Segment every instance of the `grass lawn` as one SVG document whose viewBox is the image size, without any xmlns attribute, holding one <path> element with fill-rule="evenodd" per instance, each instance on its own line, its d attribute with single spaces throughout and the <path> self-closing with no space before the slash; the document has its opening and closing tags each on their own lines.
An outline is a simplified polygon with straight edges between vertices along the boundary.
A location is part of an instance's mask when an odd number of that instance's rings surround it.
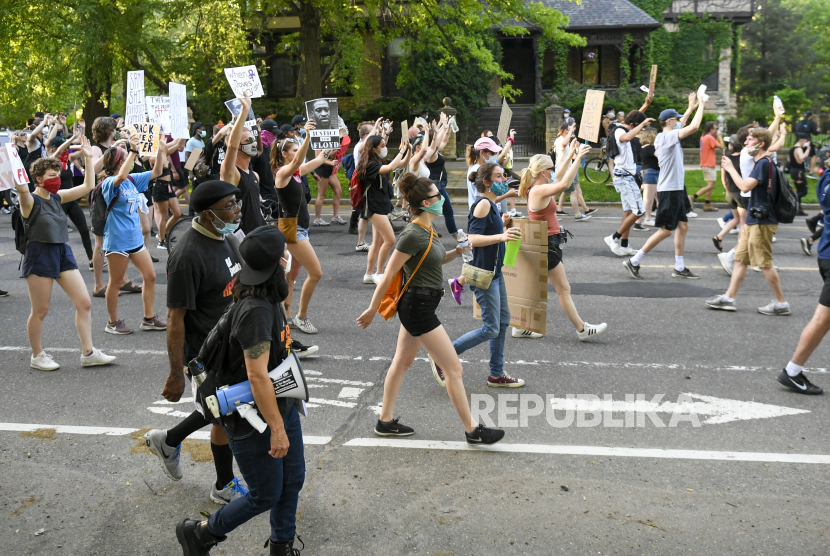
<svg viewBox="0 0 830 556">
<path fill-rule="evenodd" d="M 349 204 L 348 181 L 342 166 L 338 170 L 337 174 L 341 188 L 342 193 L 341 196 L 341 207 L 344 203 L 347 205 Z M 317 181 L 310 175 L 307 176 L 312 197 L 312 204 L 317 196 L 318 192 Z M 330 186 L 328 188 L 325 197 L 327 199 L 333 199 L 333 192 Z"/>
</svg>

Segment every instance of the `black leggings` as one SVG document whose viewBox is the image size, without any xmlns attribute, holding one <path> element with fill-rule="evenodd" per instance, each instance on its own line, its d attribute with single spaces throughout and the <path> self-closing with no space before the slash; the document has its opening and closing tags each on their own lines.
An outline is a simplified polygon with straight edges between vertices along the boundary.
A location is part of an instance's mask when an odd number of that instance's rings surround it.
<svg viewBox="0 0 830 556">
<path fill-rule="evenodd" d="M 62 208 L 75 226 L 81 236 L 81 239 L 88 258 L 91 262 L 93 256 L 93 252 L 88 225 L 83 210 L 79 205 L 78 201 L 76 200 L 62 204 Z"/>
</svg>

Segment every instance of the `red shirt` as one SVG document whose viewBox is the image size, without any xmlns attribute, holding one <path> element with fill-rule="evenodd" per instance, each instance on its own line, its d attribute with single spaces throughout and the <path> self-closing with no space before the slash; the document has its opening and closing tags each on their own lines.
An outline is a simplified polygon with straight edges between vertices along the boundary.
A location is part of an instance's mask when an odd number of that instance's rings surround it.
<svg viewBox="0 0 830 556">
<path fill-rule="evenodd" d="M 701 137 L 700 144 L 700 166 L 703 167 L 716 168 L 715 150 L 718 145 L 717 139 L 710 133 Z"/>
</svg>

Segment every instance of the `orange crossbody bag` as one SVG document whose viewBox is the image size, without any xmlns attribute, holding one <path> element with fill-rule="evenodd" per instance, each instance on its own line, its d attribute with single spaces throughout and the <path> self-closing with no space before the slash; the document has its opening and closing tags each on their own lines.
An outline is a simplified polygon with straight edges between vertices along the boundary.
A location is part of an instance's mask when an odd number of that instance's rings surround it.
<svg viewBox="0 0 830 556">
<path fill-rule="evenodd" d="M 431 229 L 417 222 L 413 222 L 430 232 L 430 240 L 427 248 L 406 284 L 403 284 L 403 267 L 395 275 L 381 302 L 378 312 L 384 319 L 388 321 L 396 315 L 400 299 L 405 292 L 430 250 L 435 233 Z"/>
</svg>

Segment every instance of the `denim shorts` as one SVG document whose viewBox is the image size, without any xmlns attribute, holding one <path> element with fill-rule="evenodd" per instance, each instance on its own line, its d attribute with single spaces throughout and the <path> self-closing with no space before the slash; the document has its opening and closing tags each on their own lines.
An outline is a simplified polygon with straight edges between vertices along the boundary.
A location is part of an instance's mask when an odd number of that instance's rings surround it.
<svg viewBox="0 0 830 556">
<path fill-rule="evenodd" d="M 58 279 L 63 271 L 77 270 L 78 267 L 69 244 L 63 243 L 28 242 L 22 264 L 21 279 L 33 274 L 40 277 Z"/>
<path fill-rule="evenodd" d="M 648 184 L 657 184 L 659 176 L 659 170 L 651 169 L 644 169 L 643 172 L 643 183 Z"/>
<path fill-rule="evenodd" d="M 309 229 L 307 228 L 302 227 L 298 225 L 297 228 L 297 242 L 303 241 L 309 239 Z"/>
</svg>

